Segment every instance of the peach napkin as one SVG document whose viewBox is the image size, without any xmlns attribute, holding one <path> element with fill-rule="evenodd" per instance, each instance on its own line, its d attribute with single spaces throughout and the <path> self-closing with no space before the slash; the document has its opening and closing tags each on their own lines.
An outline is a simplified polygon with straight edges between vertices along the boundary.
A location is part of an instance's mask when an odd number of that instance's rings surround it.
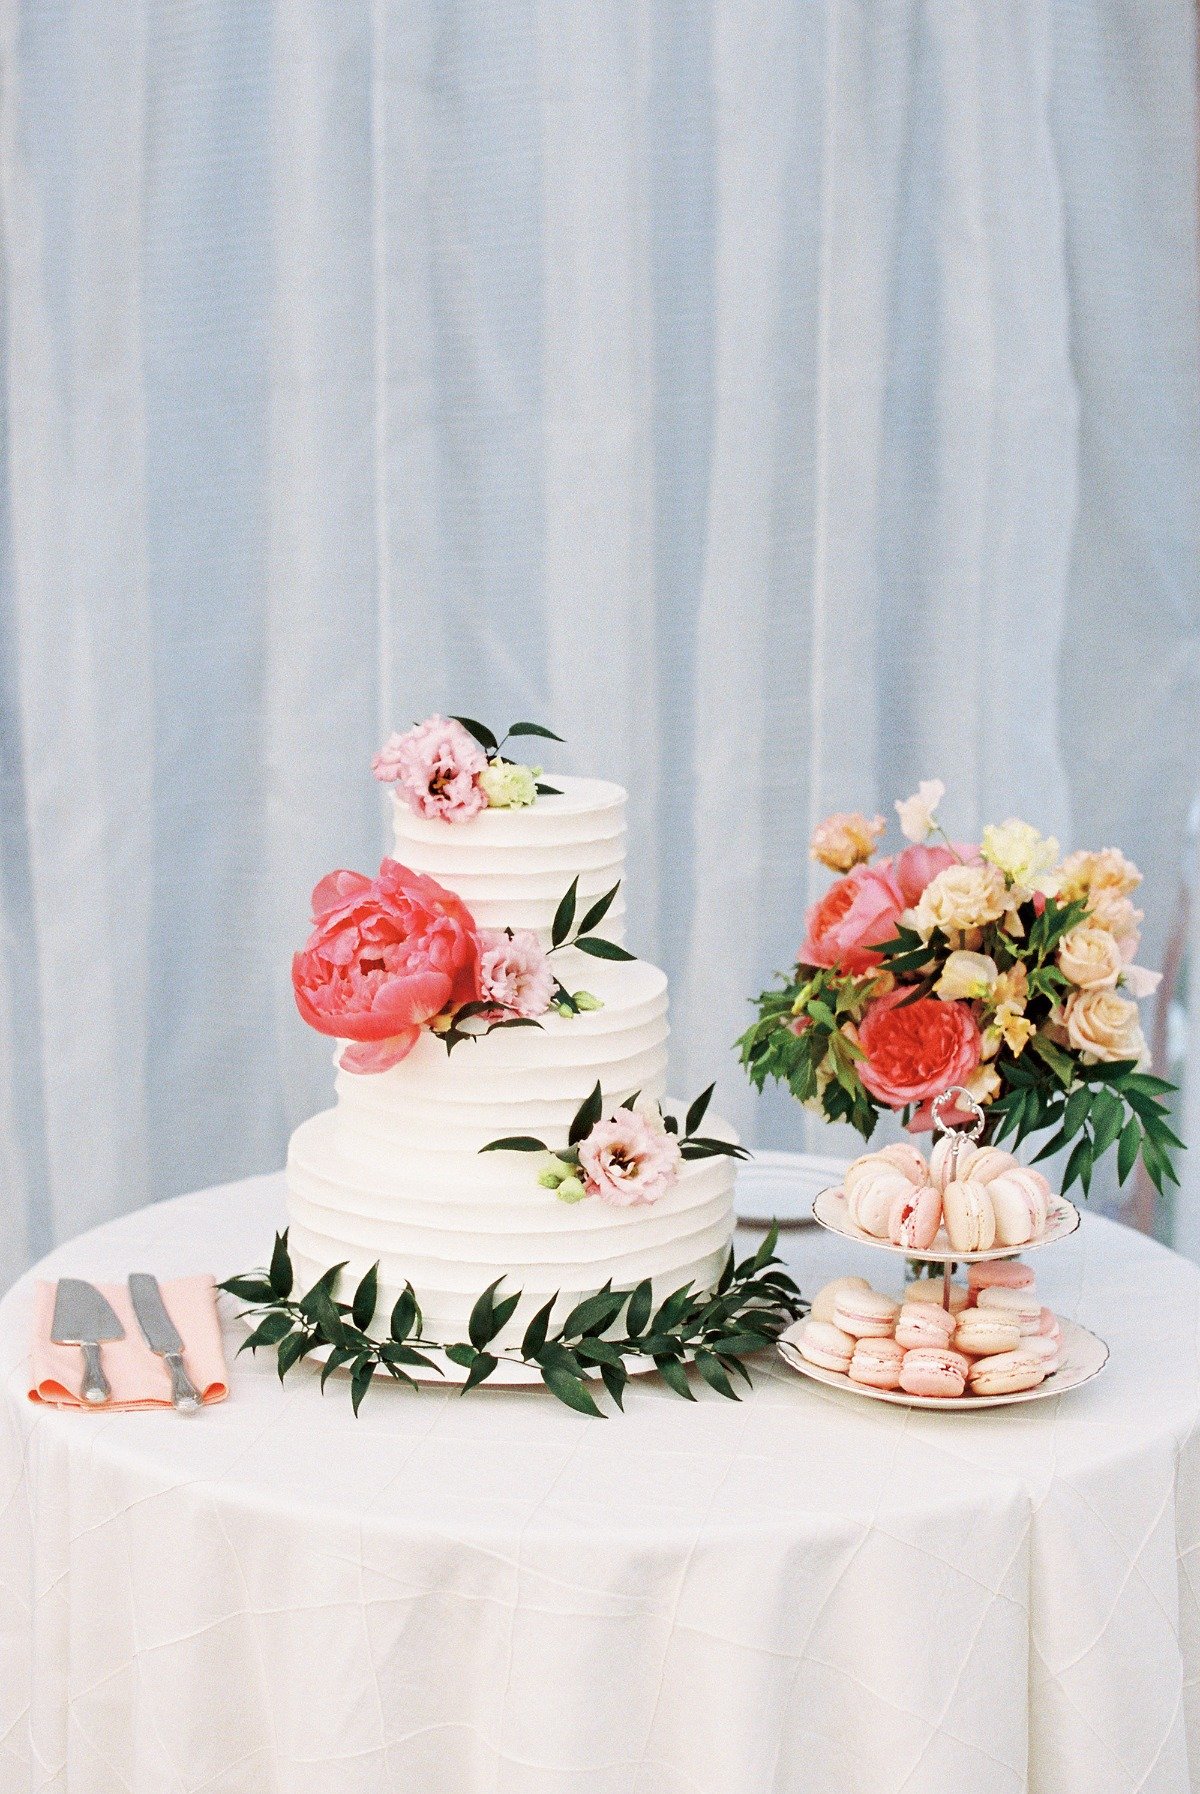
<svg viewBox="0 0 1200 1794">
<path fill-rule="evenodd" d="M 34 1402 L 101 1413 L 172 1406 L 170 1376 L 165 1364 L 144 1342 L 125 1283 L 98 1285 L 125 1327 L 125 1338 L 103 1344 L 102 1363 L 113 1393 L 110 1402 L 94 1406 L 82 1400 L 79 1393 L 83 1371 L 82 1353 L 77 1346 L 55 1344 L 50 1337 L 56 1289 L 55 1283 L 38 1282 L 36 1294 L 31 1352 L 31 1385 L 28 1396 Z M 227 1370 L 216 1306 L 215 1282 L 207 1273 L 161 1283 L 164 1303 L 183 1340 L 184 1365 L 206 1404 L 228 1396 Z"/>
</svg>

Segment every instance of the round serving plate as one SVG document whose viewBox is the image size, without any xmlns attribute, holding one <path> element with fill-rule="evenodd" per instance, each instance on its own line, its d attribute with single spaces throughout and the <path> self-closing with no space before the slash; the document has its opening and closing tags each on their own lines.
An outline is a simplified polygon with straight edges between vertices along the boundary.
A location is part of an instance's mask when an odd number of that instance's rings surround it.
<svg viewBox="0 0 1200 1794">
<path fill-rule="evenodd" d="M 1094 1379 L 1109 1359 L 1109 1347 L 1090 1331 L 1060 1316 L 1062 1336 L 1061 1366 L 1034 1389 L 990 1396 L 966 1395 L 950 1399 L 913 1395 L 901 1390 L 881 1390 L 851 1380 L 846 1374 L 819 1367 L 806 1361 L 786 1334 L 776 1342 L 779 1354 L 790 1368 L 823 1385 L 876 1401 L 924 1410 L 961 1412 L 1026 1403 L 1061 1395 Z"/>
<path fill-rule="evenodd" d="M 909 1259 L 941 1263 L 962 1263 L 983 1262 L 1023 1255 L 1030 1250 L 1055 1243 L 1075 1232 L 1080 1223 L 1080 1210 L 1061 1194 L 1051 1198 L 1046 1229 L 1039 1237 L 1015 1246 L 1004 1246 L 969 1252 L 955 1250 L 950 1246 L 944 1226 L 940 1227 L 932 1246 L 918 1250 L 876 1237 L 859 1228 L 850 1218 L 842 1189 L 826 1189 L 819 1194 L 813 1204 L 813 1217 L 825 1228 L 857 1243 L 900 1254 Z"/>
<path fill-rule="evenodd" d="M 735 1184 L 734 1205 L 738 1225 L 767 1227 L 774 1224 L 785 1230 L 813 1225 L 813 1202 L 820 1192 L 840 1182 L 850 1161 L 842 1158 L 773 1150 L 756 1150 L 751 1159 L 739 1165 Z"/>
</svg>

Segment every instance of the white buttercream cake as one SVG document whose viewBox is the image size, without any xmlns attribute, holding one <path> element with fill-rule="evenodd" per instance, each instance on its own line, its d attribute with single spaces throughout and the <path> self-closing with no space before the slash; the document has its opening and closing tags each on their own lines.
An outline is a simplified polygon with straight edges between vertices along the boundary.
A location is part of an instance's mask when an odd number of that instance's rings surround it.
<svg viewBox="0 0 1200 1794">
<path fill-rule="evenodd" d="M 612 962 L 566 947 L 553 955 L 554 970 L 566 989 L 592 992 L 602 1006 L 569 1017 L 550 1011 L 537 1026 L 502 1029 L 447 1049 L 435 1033 L 425 1030 L 408 1057 L 380 1074 L 336 1073 L 336 1106 L 303 1123 L 291 1138 L 288 1159 L 289 1246 L 301 1287 L 345 1259 L 344 1291 L 378 1260 L 381 1325 L 407 1281 L 415 1288 L 430 1338 L 464 1339 L 470 1307 L 495 1277 L 525 1296 L 503 1339 L 517 1338 L 534 1309 L 558 1291 L 565 1307 L 608 1282 L 626 1288 L 650 1276 L 658 1298 L 690 1280 L 702 1288 L 718 1277 L 732 1237 L 734 1161 L 724 1155 L 686 1161 L 676 1182 L 653 1204 L 620 1208 L 595 1197 L 568 1204 L 537 1182 L 538 1155 L 479 1149 L 501 1136 L 534 1135 L 552 1149 L 566 1147 L 572 1117 L 599 1080 L 607 1110 L 635 1094 L 661 1100 L 666 1089 L 667 981 L 664 972 L 641 960 Z M 556 907 L 577 875 L 580 910 L 624 877 L 626 792 L 613 783 L 555 776 L 560 791 L 521 809 L 488 809 L 465 823 L 420 817 L 395 795 L 395 858 L 458 894 L 481 927 L 532 928 L 548 943 Z M 595 932 L 621 942 L 625 915 L 621 891 Z M 709 1116 L 704 1133 L 733 1139 L 731 1129 Z"/>
</svg>

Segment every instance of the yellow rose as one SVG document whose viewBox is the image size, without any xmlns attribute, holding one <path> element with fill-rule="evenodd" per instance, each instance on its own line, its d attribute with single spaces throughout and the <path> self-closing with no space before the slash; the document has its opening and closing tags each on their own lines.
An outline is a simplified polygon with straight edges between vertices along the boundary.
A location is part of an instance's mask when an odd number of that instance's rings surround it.
<svg viewBox="0 0 1200 1794">
<path fill-rule="evenodd" d="M 966 933 L 1000 919 L 1011 905 L 1003 874 L 995 867 L 986 863 L 982 865 L 953 865 L 938 873 L 925 889 L 912 915 L 914 927 L 926 940 L 937 927 L 953 942 Z"/>
<path fill-rule="evenodd" d="M 1078 990 L 1068 999 L 1063 1016 L 1068 1043 L 1089 1061 L 1143 1060 L 1148 1056 L 1137 1005 L 1110 989 Z"/>
<path fill-rule="evenodd" d="M 989 825 L 984 829 L 980 851 L 982 857 L 1000 870 L 1009 882 L 1025 891 L 1038 890 L 1050 896 L 1058 890 L 1059 876 L 1052 871 L 1059 854 L 1059 843 L 1054 837 L 1044 837 L 1031 825 L 1019 819 L 1011 818 L 1001 825 Z"/>
<path fill-rule="evenodd" d="M 934 987 L 937 995 L 944 1000 L 976 1000 L 988 998 L 994 987 L 998 976 L 997 964 L 989 955 L 957 949 L 949 954 L 941 975 Z"/>
<path fill-rule="evenodd" d="M 815 829 L 810 842 L 810 856 L 832 870 L 843 873 L 869 860 L 886 826 L 882 815 L 869 820 L 861 812 L 832 814 Z"/>
<path fill-rule="evenodd" d="M 1075 985 L 1083 989 L 1111 989 L 1115 986 L 1124 964 L 1119 943 L 1112 933 L 1094 922 L 1084 922 L 1071 929 L 1063 938 L 1057 951 L 1057 962 L 1064 975 Z"/>
<path fill-rule="evenodd" d="M 1081 898 L 1089 899 L 1103 892 L 1119 897 L 1128 897 L 1142 881 L 1142 873 L 1117 848 L 1107 848 L 1096 852 L 1078 851 L 1066 857 L 1060 869 L 1060 895 L 1064 902 Z"/>
</svg>

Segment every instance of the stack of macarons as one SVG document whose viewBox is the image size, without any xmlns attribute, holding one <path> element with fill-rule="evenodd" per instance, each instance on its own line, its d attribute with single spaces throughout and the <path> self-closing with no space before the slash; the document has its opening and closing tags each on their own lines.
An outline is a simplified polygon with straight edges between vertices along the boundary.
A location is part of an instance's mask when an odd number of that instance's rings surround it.
<svg viewBox="0 0 1200 1794">
<path fill-rule="evenodd" d="M 1037 1299 L 1032 1271 L 1011 1259 L 970 1265 L 967 1288 L 952 1283 L 950 1310 L 942 1305 L 943 1282 L 925 1279 L 909 1287 L 902 1302 L 876 1291 L 861 1277 L 842 1277 L 825 1286 L 815 1298 L 808 1319 L 789 1334 L 801 1356 L 814 1365 L 846 1375 L 853 1382 L 873 1388 L 935 1398 L 1011 1394 L 1035 1388 L 1060 1367 L 1062 1334 L 1058 1319 Z"/>
<path fill-rule="evenodd" d="M 917 1253 L 931 1249 L 943 1223 L 950 1250 L 963 1253 L 1018 1247 L 1039 1239 L 1045 1231 L 1052 1197 L 1049 1184 L 1040 1172 L 1020 1165 L 1012 1155 L 995 1146 L 980 1146 L 959 1136 L 945 1135 L 936 1143 L 929 1161 L 912 1145 L 900 1142 L 860 1156 L 848 1167 L 843 1184 L 849 1218 L 862 1232 Z"/>
</svg>

